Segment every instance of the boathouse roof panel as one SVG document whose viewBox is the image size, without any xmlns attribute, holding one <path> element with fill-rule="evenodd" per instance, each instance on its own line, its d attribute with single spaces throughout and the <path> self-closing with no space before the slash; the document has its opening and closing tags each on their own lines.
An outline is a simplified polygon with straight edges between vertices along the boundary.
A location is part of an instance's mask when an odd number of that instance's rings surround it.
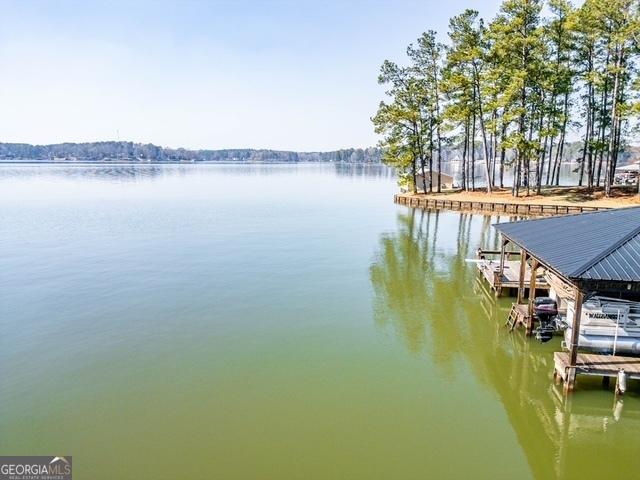
<svg viewBox="0 0 640 480">
<path fill-rule="evenodd" d="M 572 215 L 544 218 L 497 224 L 495 226 L 502 234 L 566 277 L 571 279 L 640 282 L 640 207 L 608 210 Z"/>
</svg>

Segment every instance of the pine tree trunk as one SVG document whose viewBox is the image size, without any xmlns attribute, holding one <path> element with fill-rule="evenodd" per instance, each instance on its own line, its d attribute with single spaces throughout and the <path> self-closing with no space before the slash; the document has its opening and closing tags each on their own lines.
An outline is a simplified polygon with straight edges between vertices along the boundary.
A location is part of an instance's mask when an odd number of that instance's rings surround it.
<svg viewBox="0 0 640 480">
<path fill-rule="evenodd" d="M 566 136 L 566 130 L 568 121 L 569 111 L 568 113 L 569 105 L 569 93 L 565 92 L 563 104 L 563 122 L 560 135 L 559 144 L 557 152 L 557 167 L 555 175 L 555 179 L 554 183 L 557 187 L 559 185 L 560 177 L 560 172 Z"/>
<path fill-rule="evenodd" d="M 433 116 L 430 121 L 429 132 L 429 171 L 430 175 L 429 184 L 429 193 L 433 193 L 433 176 L 434 178 L 433 171 Z"/>
<path fill-rule="evenodd" d="M 548 186 L 550 185 L 550 181 L 551 169 L 553 162 L 552 163 L 554 145 L 555 143 L 555 136 L 550 138 L 550 143 L 548 152 L 547 169 L 545 180 L 545 185 Z"/>
<path fill-rule="evenodd" d="M 500 159 L 500 177 L 499 175 L 500 188 L 504 188 L 504 170 L 505 164 L 506 150 L 504 144 L 506 134 L 506 130 L 507 126 L 504 117 L 504 111 L 503 113 L 501 129 L 501 135 L 500 144 L 501 148 Z"/>
<path fill-rule="evenodd" d="M 476 67 L 474 65 L 474 95 L 477 101 L 479 122 L 481 131 L 484 153 L 485 173 L 487 186 L 486 184 L 487 193 L 491 193 L 492 189 L 492 181 L 490 171 L 490 160 L 489 149 L 487 141 L 486 130 L 484 120 L 484 116 L 481 96 L 480 95 L 479 74 Z M 475 127 L 475 121 L 474 123 L 474 129 Z M 474 117 L 475 119 L 475 112 Z"/>
<path fill-rule="evenodd" d="M 472 116 L 472 128 L 470 148 L 471 150 L 471 173 L 470 177 L 471 181 L 471 187 L 472 191 L 475 191 L 475 151 L 476 123 L 476 114 L 474 109 Z"/>
<path fill-rule="evenodd" d="M 558 157 L 558 163 L 557 161 L 558 166 L 554 183 L 555 186 L 559 186 L 560 180 L 560 174 L 562 162 L 562 157 L 563 157 L 565 141 L 566 129 L 563 129 L 560 138 L 560 142 L 559 147 L 557 152 L 558 154 L 557 159 Z"/>
<path fill-rule="evenodd" d="M 495 188 L 496 182 L 496 177 L 497 155 L 497 128 L 496 130 L 497 122 L 497 111 L 495 108 L 492 113 L 492 121 L 491 144 L 491 164 L 492 180 L 492 184 Z"/>
<path fill-rule="evenodd" d="M 467 180 L 466 176 L 467 160 L 467 156 L 468 134 L 468 119 L 466 119 L 464 127 L 463 150 L 461 170 L 462 180 L 462 186 L 463 190 L 467 190 Z"/>
<path fill-rule="evenodd" d="M 542 175 L 543 175 L 544 163 L 549 138 L 548 135 L 545 135 L 544 145 L 538 158 L 538 163 L 536 167 L 536 191 L 537 195 L 541 195 Z M 540 141 L 542 133 L 544 121 L 544 116 L 542 112 L 540 114 L 538 144 L 540 148 Z"/>
<path fill-rule="evenodd" d="M 416 162 L 417 164 L 417 159 L 415 155 L 414 154 L 412 161 L 411 168 L 412 172 L 413 184 L 413 194 L 417 194 L 417 167 Z"/>
<path fill-rule="evenodd" d="M 584 167 L 587 160 L 587 150 L 589 146 L 590 142 L 591 118 L 591 103 L 590 101 L 591 95 L 589 92 L 589 99 L 587 107 L 587 111 L 586 128 L 585 136 L 583 144 L 581 166 L 579 175 L 578 186 L 583 186 Z M 592 88 L 590 83 L 589 90 Z"/>
<path fill-rule="evenodd" d="M 442 162 L 441 153 L 442 155 L 441 145 L 441 141 L 440 128 L 438 123 L 437 132 L 437 151 L 438 157 L 437 161 L 438 173 L 438 177 L 437 192 L 440 193 L 441 191 L 441 178 Z"/>
<path fill-rule="evenodd" d="M 611 128 L 606 166 L 605 183 L 605 194 L 607 197 L 611 195 L 611 186 L 613 174 L 612 174 L 617 145 L 616 139 L 617 137 L 617 129 L 618 121 L 617 117 L 618 113 L 618 99 L 620 83 L 620 71 L 622 60 L 623 51 L 616 48 L 616 57 L 614 81 L 612 96 L 611 121 Z"/>
<path fill-rule="evenodd" d="M 606 138 L 607 120 L 608 97 L 609 93 L 608 91 L 609 87 L 609 77 L 605 75 L 600 111 L 600 139 L 601 143 L 599 147 L 599 156 L 596 180 L 596 187 L 600 187 L 602 167 L 604 162 L 604 156 L 605 152 L 604 147 Z M 607 54 L 605 64 L 608 67 L 610 60 L 611 50 L 609 41 L 607 41 Z"/>
<path fill-rule="evenodd" d="M 439 73 L 438 75 L 439 68 L 435 56 L 433 60 L 435 102 L 436 118 L 436 129 L 437 151 L 438 155 L 437 164 L 438 173 L 437 178 L 437 192 L 440 193 L 442 184 L 441 171 L 442 164 L 441 157 L 441 134 L 440 125 L 441 121 L 440 112 L 440 92 L 438 87 L 439 83 Z"/>
</svg>

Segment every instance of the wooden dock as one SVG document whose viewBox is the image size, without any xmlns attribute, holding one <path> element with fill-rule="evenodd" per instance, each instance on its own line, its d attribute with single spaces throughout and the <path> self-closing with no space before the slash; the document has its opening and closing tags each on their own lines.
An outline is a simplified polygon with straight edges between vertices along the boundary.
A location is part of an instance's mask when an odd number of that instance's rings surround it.
<svg viewBox="0 0 640 480">
<path fill-rule="evenodd" d="M 632 379 L 640 379 L 640 358 L 582 353 L 578 353 L 576 364 L 576 375 L 587 375 L 605 377 L 617 377 L 620 370 L 624 370 L 626 377 Z M 566 382 L 569 375 L 570 363 L 570 352 L 554 352 L 554 378 L 559 379 Z"/>
<path fill-rule="evenodd" d="M 417 208 L 421 208 L 444 209 L 462 211 L 473 211 L 487 213 L 502 213 L 522 215 L 543 216 L 562 215 L 609 209 L 605 207 L 594 207 L 578 205 L 547 204 L 533 203 L 519 203 L 488 201 L 468 201 L 439 199 L 431 198 L 409 194 L 397 194 L 393 196 L 395 203 Z"/>
<path fill-rule="evenodd" d="M 499 296 L 504 292 L 504 289 L 518 289 L 519 285 L 520 265 L 520 260 L 505 260 L 502 275 L 500 275 L 500 261 L 493 259 L 479 259 L 476 263 L 478 269 L 495 293 Z M 539 272 L 536 277 L 535 288 L 541 290 L 549 290 L 549 285 L 543 272 Z M 528 263 L 525 267 L 524 288 L 529 289 L 531 282 L 531 269 Z"/>
</svg>

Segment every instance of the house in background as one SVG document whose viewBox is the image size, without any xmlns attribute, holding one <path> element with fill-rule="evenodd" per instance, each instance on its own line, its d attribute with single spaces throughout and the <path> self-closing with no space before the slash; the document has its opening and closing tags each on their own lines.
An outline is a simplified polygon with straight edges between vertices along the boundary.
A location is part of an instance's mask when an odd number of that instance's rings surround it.
<svg viewBox="0 0 640 480">
<path fill-rule="evenodd" d="M 440 176 L 441 190 L 448 190 L 454 188 L 454 177 L 441 171 Z M 434 170 L 430 178 L 429 173 L 426 174 L 426 193 L 428 191 L 431 183 L 433 191 L 437 191 L 438 179 L 438 172 Z M 416 189 L 418 193 L 425 193 L 425 183 L 423 175 L 421 173 L 416 175 Z M 408 192 L 412 190 L 410 185 L 403 185 L 400 189 L 404 192 Z"/>
<path fill-rule="evenodd" d="M 638 180 L 640 175 L 640 162 L 636 162 L 632 164 L 619 167 L 616 168 L 614 182 L 618 185 L 632 185 L 639 181 Z"/>
</svg>

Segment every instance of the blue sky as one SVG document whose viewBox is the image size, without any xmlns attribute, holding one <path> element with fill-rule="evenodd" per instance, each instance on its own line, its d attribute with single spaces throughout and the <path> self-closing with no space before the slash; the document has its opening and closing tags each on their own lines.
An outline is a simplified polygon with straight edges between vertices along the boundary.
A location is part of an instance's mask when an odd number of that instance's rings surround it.
<svg viewBox="0 0 640 480">
<path fill-rule="evenodd" d="M 0 1 L 0 141 L 38 143 L 78 142 L 117 139 L 188 148 L 266 148 L 307 151 L 370 146 L 377 142 L 370 120 L 383 94 L 377 83 L 378 68 L 385 58 L 402 61 L 406 46 L 426 30 L 435 29 L 445 41 L 448 18 L 471 6 L 488 19 L 496 14 L 499 1 L 348 1 L 161 1 L 101 2 L 83 1 Z"/>
</svg>

